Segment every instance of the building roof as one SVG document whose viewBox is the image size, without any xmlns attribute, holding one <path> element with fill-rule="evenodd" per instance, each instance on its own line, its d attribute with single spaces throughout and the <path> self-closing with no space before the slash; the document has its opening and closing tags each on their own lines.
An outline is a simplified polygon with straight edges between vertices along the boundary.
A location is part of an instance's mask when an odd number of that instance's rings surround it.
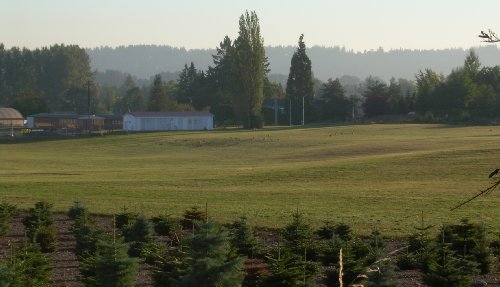
<svg viewBox="0 0 500 287">
<path fill-rule="evenodd" d="M 45 118 L 64 118 L 69 119 L 67 118 L 77 119 L 81 116 L 77 114 L 55 113 L 40 113 L 38 114 L 30 115 L 27 117 Z"/>
<path fill-rule="evenodd" d="M 16 110 L 12 108 L 0 108 L 0 120 L 23 120 L 24 118 L 21 113 Z"/>
<path fill-rule="evenodd" d="M 77 119 L 88 119 L 88 115 L 82 115 L 70 113 L 38 113 L 40 114 L 30 115 L 27 117 L 42 118 L 52 118 Z M 92 119 L 120 119 L 121 121 L 122 117 L 121 116 L 113 115 L 90 115 L 91 120 Z"/>
<path fill-rule="evenodd" d="M 209 112 L 190 111 L 192 112 L 132 112 L 126 113 L 135 117 L 188 117 L 205 116 L 209 116 L 214 117 L 212 116 L 214 115 Z"/>
</svg>

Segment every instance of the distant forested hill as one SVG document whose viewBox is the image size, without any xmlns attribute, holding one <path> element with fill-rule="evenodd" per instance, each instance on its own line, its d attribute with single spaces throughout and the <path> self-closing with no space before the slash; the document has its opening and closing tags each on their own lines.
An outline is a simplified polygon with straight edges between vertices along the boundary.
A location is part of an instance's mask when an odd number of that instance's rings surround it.
<svg viewBox="0 0 500 287">
<path fill-rule="evenodd" d="M 316 46 L 306 49 L 311 60 L 315 77 L 323 81 L 345 75 L 352 75 L 363 79 L 370 75 L 379 77 L 388 81 L 391 77 L 413 79 L 417 71 L 429 68 L 446 75 L 453 69 L 463 65 L 467 50 L 461 49 L 431 50 L 395 50 L 385 51 L 381 49 L 362 52 L 354 52 L 338 47 L 321 47 Z M 86 50 L 90 57 L 92 68 L 103 72 L 107 70 L 115 70 L 132 74 L 138 78 L 147 79 L 156 74 L 164 72 L 174 73 L 180 71 L 187 64 L 193 61 L 197 69 L 206 70 L 208 66 L 213 64 L 212 59 L 213 49 L 202 50 L 204 49 L 189 50 L 167 46 L 143 45 L 130 46 L 113 48 L 103 47 Z M 296 47 L 289 46 L 285 47 L 266 47 L 266 54 L 270 63 L 271 74 L 288 75 L 291 58 Z M 474 48 L 484 66 L 491 66 L 500 65 L 500 50 L 495 45 Z"/>
</svg>

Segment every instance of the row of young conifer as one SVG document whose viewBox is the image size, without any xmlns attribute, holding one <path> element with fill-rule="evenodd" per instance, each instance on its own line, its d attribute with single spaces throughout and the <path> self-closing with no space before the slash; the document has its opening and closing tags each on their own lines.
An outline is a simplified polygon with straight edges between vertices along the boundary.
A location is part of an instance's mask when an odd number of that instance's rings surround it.
<svg viewBox="0 0 500 287">
<path fill-rule="evenodd" d="M 385 238 L 375 229 L 367 239 L 354 236 L 348 224 L 327 222 L 315 231 L 299 211 L 292 215 L 291 221 L 283 228 L 278 230 L 254 230 L 243 216 L 229 224 L 221 225 L 214 222 L 197 206 L 185 211 L 180 220 L 167 215 L 148 218 L 125 210 L 113 217 L 113 225 L 111 231 L 98 223 L 82 203 L 76 203 L 68 210 L 68 215 L 73 221 L 71 229 L 76 239 L 75 253 L 79 261 L 79 281 L 85 286 L 135 286 L 139 263 L 145 263 L 151 267 L 151 277 L 154 286 L 315 286 L 322 284 L 329 286 L 348 286 L 352 284 L 367 286 L 398 286 L 394 276 L 396 269 L 414 269 L 422 271 L 422 280 L 429 286 L 470 286 L 472 277 L 479 274 L 498 273 L 498 262 L 500 247 L 500 235 L 489 234 L 485 227 L 464 219 L 459 224 L 442 226 L 439 231 L 439 236 L 432 236 L 432 226 L 420 226 L 409 236 L 405 245 L 392 254 L 388 254 Z M 0 261 L 0 286 L 49 286 L 52 264 L 46 254 L 54 251 L 57 245 L 57 236 L 52 215 L 52 204 L 38 201 L 23 220 L 27 244 L 10 248 L 10 258 Z M 0 236 L 4 236 L 9 226 L 10 219 L 16 211 L 15 207 L 6 203 L 0 203 Z"/>
</svg>

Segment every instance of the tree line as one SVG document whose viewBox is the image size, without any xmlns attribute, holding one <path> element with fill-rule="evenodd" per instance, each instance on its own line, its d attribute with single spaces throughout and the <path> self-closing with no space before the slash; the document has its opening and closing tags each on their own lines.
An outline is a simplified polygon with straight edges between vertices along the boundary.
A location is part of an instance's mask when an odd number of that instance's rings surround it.
<svg viewBox="0 0 500 287">
<path fill-rule="evenodd" d="M 92 79 L 93 75 L 91 71 L 89 58 L 84 49 L 74 45 L 67 46 L 63 45 L 56 45 L 46 48 L 31 50 L 25 48 L 21 49 L 15 47 L 6 50 L 3 44 L 0 44 L 0 106 L 15 107 L 25 115 L 39 112 L 56 111 L 68 111 L 81 112 L 87 109 L 87 81 Z"/>
<path fill-rule="evenodd" d="M 364 79 L 370 75 L 379 77 L 387 82 L 392 76 L 410 79 L 414 79 L 415 73 L 420 69 L 428 68 L 448 74 L 464 59 L 468 51 L 461 48 L 455 48 L 435 50 L 418 50 L 404 49 L 390 50 L 376 49 L 364 51 L 353 51 L 340 46 L 326 47 L 313 45 L 308 47 L 308 55 L 314 64 L 313 69 L 315 77 L 325 82 L 332 76 L 351 75 Z M 90 56 L 92 68 L 100 71 L 113 70 L 129 73 L 141 79 L 148 79 L 164 71 L 173 73 L 182 70 L 185 64 L 193 61 L 199 69 L 207 70 L 209 65 L 213 65 L 212 56 L 215 52 L 218 42 L 208 43 L 214 48 L 206 49 L 191 49 L 187 50 L 181 47 L 173 47 L 165 45 L 133 45 L 113 47 L 97 47 L 85 50 Z M 284 46 L 269 46 L 266 38 L 265 52 L 270 62 L 271 75 L 288 76 L 291 56 L 297 48 L 296 44 Z M 500 49 L 493 45 L 473 47 L 483 62 L 489 66 L 500 65 Z M 310 35 L 305 35 L 307 40 Z M 300 34 L 298 30 L 297 39 Z"/>
<path fill-rule="evenodd" d="M 312 72 L 312 63 L 307 54 L 304 35 L 300 35 L 297 48 L 292 56 L 286 86 L 271 80 L 268 60 L 266 56 L 258 18 L 255 12 L 247 12 L 240 16 L 238 37 L 232 41 L 227 35 L 220 43 L 213 57 L 213 64 L 206 71 L 197 69 L 194 63 L 186 64 L 178 74 L 169 73 L 157 74 L 149 81 L 143 81 L 112 71 L 101 73 L 91 71 L 89 57 L 84 50 L 76 46 L 57 45 L 32 51 L 25 49 L 12 48 L 7 50 L 0 43 L 0 105 L 14 107 L 24 115 L 45 112 L 104 113 L 123 114 L 130 111 L 184 111 L 201 110 L 213 112 L 217 125 L 237 125 L 249 128 L 257 128 L 275 121 L 275 99 L 279 99 L 278 124 L 296 124 L 317 122 L 354 120 L 364 117 L 372 118 L 387 115 L 404 115 L 415 111 L 421 121 L 451 121 L 492 120 L 499 116 L 500 67 L 482 67 L 478 57 L 473 50 L 469 52 L 462 67 L 456 68 L 446 77 L 430 69 L 417 72 L 415 80 L 399 79 L 392 78 L 388 84 L 379 78 L 370 76 L 363 81 L 355 77 L 346 76 L 322 82 L 315 78 Z M 106 78 L 116 85 L 98 84 L 95 77 Z M 120 87 L 115 84 L 122 80 Z"/>
<path fill-rule="evenodd" d="M 416 75 L 417 91 L 415 99 L 415 107 L 417 111 L 423 114 L 427 113 L 428 117 L 449 118 L 456 118 L 467 120 L 472 118 L 489 119 L 498 117 L 500 110 L 500 103 L 499 99 L 500 91 L 500 66 L 490 67 L 482 67 L 478 57 L 475 52 L 471 50 L 465 60 L 463 66 L 455 69 L 446 77 L 429 69 L 420 72 Z"/>
</svg>

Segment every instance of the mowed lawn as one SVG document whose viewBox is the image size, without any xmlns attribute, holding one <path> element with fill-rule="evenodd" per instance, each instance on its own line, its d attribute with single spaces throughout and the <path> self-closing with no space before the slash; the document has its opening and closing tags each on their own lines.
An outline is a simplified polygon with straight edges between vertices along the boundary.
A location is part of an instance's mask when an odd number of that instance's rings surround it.
<svg viewBox="0 0 500 287">
<path fill-rule="evenodd" d="M 500 189 L 477 199 L 454 211 L 449 209 L 491 185 L 487 175 L 500 165 L 500 127 L 494 126 L 463 127 L 439 125 L 381 125 L 326 126 L 299 128 L 271 128 L 255 131 L 229 130 L 201 132 L 172 132 L 144 133 L 88 138 L 35 141 L 0 141 L 0 199 L 24 208 L 30 208 L 35 202 L 43 200 L 53 203 L 56 211 L 66 211 L 76 201 L 82 202 L 94 213 L 113 214 L 125 209 L 147 215 L 170 214 L 179 217 L 183 211 L 193 206 L 208 207 L 210 217 L 222 222 L 229 222 L 245 214 L 254 225 L 279 227 L 289 222 L 292 214 L 298 209 L 314 226 L 320 226 L 326 220 L 349 223 L 358 234 L 368 234 L 375 228 L 390 236 L 402 236 L 414 231 L 423 218 L 426 224 L 458 223 L 464 216 L 498 231 L 500 226 Z"/>
</svg>

